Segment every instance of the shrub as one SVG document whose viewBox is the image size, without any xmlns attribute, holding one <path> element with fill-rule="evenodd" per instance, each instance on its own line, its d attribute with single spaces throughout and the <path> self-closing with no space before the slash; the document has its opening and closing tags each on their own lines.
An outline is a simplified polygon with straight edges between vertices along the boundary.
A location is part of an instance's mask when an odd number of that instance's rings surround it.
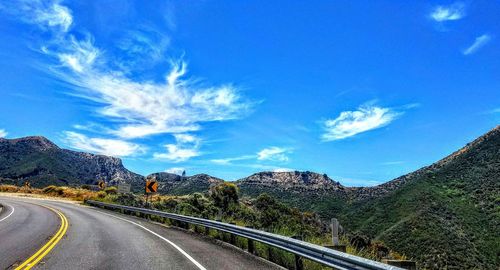
<svg viewBox="0 0 500 270">
<path fill-rule="evenodd" d="M 106 192 L 102 191 L 98 191 L 100 192 L 96 192 L 98 193 L 96 194 L 98 198 L 102 199 L 106 197 L 107 193 L 106 195 Z"/>
<path fill-rule="evenodd" d="M 19 187 L 12 185 L 0 185 L 0 192 L 9 192 L 14 193 L 19 191 Z"/>
<path fill-rule="evenodd" d="M 211 187 L 211 188 L 209 193 L 215 204 L 215 205 L 224 209 L 228 209 L 229 205 L 234 203 L 238 203 L 239 199 L 238 192 L 238 188 L 235 184 L 231 183 L 222 183 Z"/>
<path fill-rule="evenodd" d="M 113 186 L 112 187 L 108 187 L 103 190 L 107 193 L 105 194 L 117 194 L 117 188 Z"/>
</svg>

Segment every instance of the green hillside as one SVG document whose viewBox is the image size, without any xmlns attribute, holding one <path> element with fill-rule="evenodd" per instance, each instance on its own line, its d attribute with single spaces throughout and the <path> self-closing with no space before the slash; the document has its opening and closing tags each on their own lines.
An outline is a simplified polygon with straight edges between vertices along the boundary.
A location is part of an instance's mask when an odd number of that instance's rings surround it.
<svg viewBox="0 0 500 270">
<path fill-rule="evenodd" d="M 497 128 L 441 161 L 408 176 L 407 184 L 386 196 L 357 202 L 350 205 L 343 211 L 342 220 L 349 229 L 362 232 L 376 239 L 380 239 L 393 249 L 412 256 L 420 262 L 422 267 L 434 269 L 498 269 L 500 262 L 500 129 Z"/>
<path fill-rule="evenodd" d="M 500 126 L 492 130 L 453 154 L 434 164 L 376 187 L 362 188 L 341 187 L 327 192 L 305 189 L 301 192 L 296 192 L 292 189 L 284 189 L 277 185 L 249 185 L 244 178 L 239 183 L 242 193 L 252 197 L 264 192 L 271 194 L 282 201 L 303 210 L 318 212 L 322 218 L 338 217 L 347 232 L 366 235 L 373 240 L 380 240 L 392 249 L 409 256 L 418 261 L 420 267 L 424 269 L 499 269 L 500 261 Z"/>
</svg>

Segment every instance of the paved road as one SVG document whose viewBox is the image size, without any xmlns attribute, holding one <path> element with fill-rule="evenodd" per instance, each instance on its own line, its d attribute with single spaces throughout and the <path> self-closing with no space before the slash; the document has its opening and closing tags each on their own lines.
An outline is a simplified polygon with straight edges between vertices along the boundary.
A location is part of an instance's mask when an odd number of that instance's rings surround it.
<svg viewBox="0 0 500 270">
<path fill-rule="evenodd" d="M 162 226 L 140 219 L 107 211 L 64 202 L 25 199 L 0 196 L 0 203 L 6 206 L 0 215 L 0 269 L 6 268 L 17 262 L 18 263 L 26 259 L 45 243 L 56 232 L 60 225 L 59 217 L 51 211 L 38 205 L 47 205 L 62 212 L 67 218 L 69 222 L 69 228 L 61 240 L 35 268 L 40 269 L 277 269 L 277 267 L 231 247 L 222 246 L 198 236 L 175 229 Z M 15 210 L 10 216 L 3 220 L 12 210 Z"/>
<path fill-rule="evenodd" d="M 8 201 L 0 197 L 0 203 L 4 205 L 0 217 L 0 269 L 5 269 L 28 258 L 47 242 L 50 237 L 58 230 L 59 224 L 59 219 L 56 214 L 48 209 L 41 206 L 9 199 Z"/>
</svg>

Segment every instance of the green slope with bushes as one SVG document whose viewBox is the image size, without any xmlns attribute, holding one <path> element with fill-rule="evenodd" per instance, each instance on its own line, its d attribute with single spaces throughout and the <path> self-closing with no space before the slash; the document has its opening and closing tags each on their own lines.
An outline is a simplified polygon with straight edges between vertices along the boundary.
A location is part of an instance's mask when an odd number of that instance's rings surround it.
<svg viewBox="0 0 500 270">
<path fill-rule="evenodd" d="M 316 211 L 324 220 L 335 216 L 349 233 L 365 236 L 373 241 L 381 241 L 389 247 L 416 260 L 422 269 L 499 269 L 500 261 L 500 126 L 492 130 L 451 155 L 429 166 L 376 187 L 366 188 L 347 188 L 329 193 L 307 192 L 299 193 L 281 189 L 274 186 L 254 186 L 242 185 L 242 193 L 253 198 L 264 191 L 271 194 L 290 206 L 297 207 L 303 211 Z"/>
<path fill-rule="evenodd" d="M 342 220 L 350 230 L 364 233 L 375 239 L 380 239 L 390 247 L 412 256 L 420 262 L 422 268 L 437 269 L 498 269 L 500 262 L 500 129 L 496 128 L 450 156 L 414 174 L 408 175 L 408 183 L 401 188 L 382 197 L 358 202 L 350 205 L 343 212 Z"/>
</svg>

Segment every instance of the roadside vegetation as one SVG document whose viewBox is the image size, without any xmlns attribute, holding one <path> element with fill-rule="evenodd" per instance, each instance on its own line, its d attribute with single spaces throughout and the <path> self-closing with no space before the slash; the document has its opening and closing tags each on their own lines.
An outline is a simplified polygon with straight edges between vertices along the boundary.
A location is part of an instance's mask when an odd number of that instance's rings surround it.
<svg viewBox="0 0 500 270">
<path fill-rule="evenodd" d="M 146 207 L 163 211 L 221 221 L 249 227 L 291 237 L 298 237 L 306 241 L 321 245 L 331 245 L 331 233 L 329 225 L 314 212 L 302 212 L 296 208 L 290 207 L 278 201 L 270 195 L 264 193 L 253 199 L 247 198 L 240 198 L 237 186 L 231 183 L 223 183 L 212 187 L 208 192 L 179 196 L 153 195 L 147 204 L 144 195 L 130 194 L 118 194 L 116 187 L 109 187 L 101 191 L 93 191 L 87 186 L 76 188 L 70 187 L 48 186 L 42 189 L 13 186 L 15 185 L 0 185 L 0 192 L 31 194 L 38 196 L 64 198 L 77 201 L 92 200 L 138 207 Z M 345 245 L 348 253 L 379 261 L 384 258 L 397 259 L 405 259 L 400 255 L 391 251 L 380 242 L 372 242 L 362 236 L 343 234 L 340 240 L 341 244 Z M 255 242 L 255 254 L 260 256 L 290 269 L 294 268 L 295 263 L 293 254 Z M 227 242 L 233 241 L 236 246 L 247 250 L 247 240 L 239 237 L 231 239 L 228 234 L 210 230 L 208 237 Z M 157 217 L 151 217 L 152 220 L 187 229 L 202 234 L 206 233 L 203 228 L 197 227 L 192 225 L 188 226 Z M 322 269 L 322 266 L 304 259 L 304 269 Z"/>
</svg>

